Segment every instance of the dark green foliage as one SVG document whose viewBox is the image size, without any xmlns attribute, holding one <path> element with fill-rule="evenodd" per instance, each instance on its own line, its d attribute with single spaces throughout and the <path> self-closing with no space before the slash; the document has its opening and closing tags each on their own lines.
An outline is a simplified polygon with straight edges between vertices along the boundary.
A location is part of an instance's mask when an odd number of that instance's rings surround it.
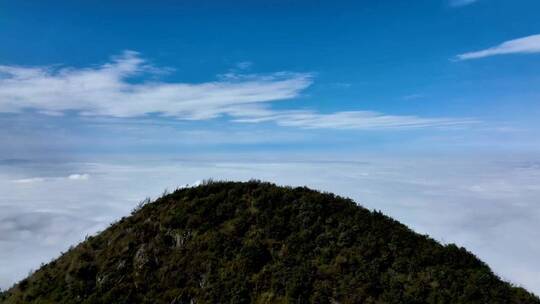
<svg viewBox="0 0 540 304">
<path fill-rule="evenodd" d="M 414 233 L 405 226 L 378 212 L 371 212 L 346 199 L 301 188 L 285 188 L 266 183 L 252 182 L 245 183 L 217 182 L 194 188 L 182 189 L 140 207 L 130 217 L 124 218 L 100 234 L 89 238 L 54 261 L 46 265 L 8 291 L 0 303 L 164 303 L 169 304 L 192 303 L 540 303 L 538 299 L 523 289 L 514 287 L 495 276 L 486 265 L 464 249 L 453 245 L 443 246 L 427 237 Z"/>
</svg>

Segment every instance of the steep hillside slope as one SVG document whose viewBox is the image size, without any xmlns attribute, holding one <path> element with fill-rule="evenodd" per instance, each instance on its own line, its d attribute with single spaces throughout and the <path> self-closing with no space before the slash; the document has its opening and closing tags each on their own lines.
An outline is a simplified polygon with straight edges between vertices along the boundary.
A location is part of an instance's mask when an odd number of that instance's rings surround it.
<svg viewBox="0 0 540 304">
<path fill-rule="evenodd" d="M 427 237 L 414 233 L 405 226 L 378 212 L 371 212 L 346 199 L 303 188 L 285 188 L 266 183 L 252 182 L 245 183 L 215 182 L 192 188 L 178 190 L 140 208 L 99 234 L 84 241 L 18 284 L 6 293 L 0 303 L 164 303 L 168 304 L 191 303 L 540 303 L 539 299 L 520 288 L 516 288 L 496 277 L 485 264 L 464 249 L 453 245 L 444 246 Z"/>
</svg>

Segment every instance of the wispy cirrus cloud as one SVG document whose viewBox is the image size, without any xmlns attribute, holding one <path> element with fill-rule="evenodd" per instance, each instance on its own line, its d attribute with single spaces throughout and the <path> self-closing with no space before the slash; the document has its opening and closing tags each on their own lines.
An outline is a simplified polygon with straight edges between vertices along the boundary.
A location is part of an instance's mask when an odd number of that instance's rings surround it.
<svg viewBox="0 0 540 304">
<path fill-rule="evenodd" d="M 426 118 L 416 116 L 396 115 L 387 115 L 382 113 L 371 111 L 346 111 L 327 114 L 323 114 L 311 111 L 281 111 L 266 115 L 236 118 L 235 121 L 240 122 L 253 123 L 271 121 L 283 126 L 310 129 L 358 129 L 363 130 L 386 129 L 405 129 L 431 127 L 444 127 L 473 124 L 479 122 L 473 119 Z"/>
<path fill-rule="evenodd" d="M 272 109 L 271 103 L 296 98 L 313 83 L 313 74 L 306 73 L 279 72 L 265 75 L 231 72 L 221 75 L 214 81 L 199 83 L 167 82 L 152 80 L 145 80 L 149 74 L 157 74 L 169 70 L 154 67 L 141 58 L 137 52 L 126 51 L 121 55 L 113 58 L 111 62 L 90 68 L 67 68 L 0 66 L 0 112 L 22 112 L 28 109 L 32 109 L 47 115 L 62 115 L 69 110 L 85 116 L 138 117 L 153 114 L 184 120 L 207 120 L 225 116 L 236 122 L 252 123 L 261 122 L 272 122 L 282 126 L 305 128 L 359 129 L 413 128 L 436 127 L 471 123 L 466 119 L 438 118 L 427 118 L 412 116 L 389 115 L 370 111 L 343 111 L 324 114 L 316 111 L 282 110 Z M 240 63 L 242 69 L 248 68 L 252 63 Z"/>
<path fill-rule="evenodd" d="M 450 0 L 449 4 L 453 7 L 457 7 L 466 6 L 474 3 L 480 1 L 478 0 Z"/>
<path fill-rule="evenodd" d="M 237 68 L 241 70 L 245 70 L 250 68 L 253 64 L 251 61 L 241 61 L 243 62 L 238 62 L 236 65 Z"/>
<path fill-rule="evenodd" d="M 498 55 L 511 54 L 521 54 L 540 53 L 540 34 L 537 34 L 507 41 L 502 43 L 498 45 L 487 49 L 460 54 L 456 56 L 456 60 L 466 60 L 475 59 Z"/>
</svg>

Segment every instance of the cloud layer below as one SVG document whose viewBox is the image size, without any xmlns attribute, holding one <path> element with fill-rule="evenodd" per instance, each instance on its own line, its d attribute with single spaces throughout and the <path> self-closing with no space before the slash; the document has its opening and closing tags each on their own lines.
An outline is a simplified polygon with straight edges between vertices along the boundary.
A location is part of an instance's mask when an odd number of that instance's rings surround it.
<svg viewBox="0 0 540 304">
<path fill-rule="evenodd" d="M 511 54 L 519 54 L 536 53 L 540 53 L 540 34 L 539 34 L 529 36 L 507 41 L 502 43 L 498 45 L 487 49 L 471 52 L 461 54 L 456 56 L 458 60 L 466 60 L 475 59 L 498 55 Z"/>
<path fill-rule="evenodd" d="M 536 160 L 527 161 L 484 157 L 453 158 L 345 157 L 320 159 L 303 155 L 296 162 L 294 157 L 281 155 L 274 159 L 244 160 L 227 159 L 208 161 L 201 159 L 174 161 L 169 160 L 157 161 L 134 160 L 130 162 L 68 163 L 37 163 L 0 165 L 0 260 L 5 262 L 0 269 L 0 287 L 5 288 L 45 262 L 90 234 L 106 227 L 111 222 L 127 214 L 141 200 L 148 196 L 156 197 L 167 187 L 171 189 L 208 178 L 235 180 L 261 179 L 288 185 L 304 185 L 350 197 L 368 208 L 377 209 L 401 221 L 421 233 L 426 233 L 443 242 L 454 242 L 467 248 L 484 260 L 502 277 L 540 293 L 540 245 L 537 241 L 540 237 L 540 163 Z"/>
<path fill-rule="evenodd" d="M 151 66 L 134 51 L 126 51 L 120 56 L 114 57 L 111 62 L 90 68 L 68 68 L 0 66 L 0 112 L 22 112 L 26 110 L 33 110 L 49 115 L 62 115 L 69 110 L 83 116 L 139 117 L 151 114 L 185 120 L 206 120 L 224 116 L 230 118 L 234 121 L 247 123 L 272 122 L 282 126 L 305 128 L 366 129 L 444 127 L 450 125 L 463 125 L 473 123 L 471 119 L 435 118 L 427 118 L 414 116 L 389 115 L 372 111 L 347 111 L 327 113 L 321 113 L 311 110 L 277 110 L 270 107 L 273 102 L 296 98 L 313 83 L 313 75 L 305 73 L 280 72 L 266 75 L 229 73 L 222 75 L 215 81 L 200 83 L 163 82 L 157 81 L 147 76 L 159 74 L 167 70 Z M 250 67 L 245 63 L 240 64 L 245 68 Z"/>
</svg>

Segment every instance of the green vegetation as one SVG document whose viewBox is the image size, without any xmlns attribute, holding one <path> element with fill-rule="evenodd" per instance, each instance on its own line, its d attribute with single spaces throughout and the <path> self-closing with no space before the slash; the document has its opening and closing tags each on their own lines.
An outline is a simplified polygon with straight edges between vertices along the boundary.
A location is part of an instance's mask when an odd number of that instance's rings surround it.
<svg viewBox="0 0 540 304">
<path fill-rule="evenodd" d="M 164 303 L 168 304 L 197 303 L 540 303 L 539 299 L 522 289 L 501 281 L 486 265 L 464 249 L 453 245 L 444 246 L 427 237 L 415 233 L 405 226 L 378 212 L 372 212 L 357 205 L 353 201 L 303 188 L 285 188 L 266 183 L 210 182 L 198 187 L 182 189 L 138 208 L 130 217 L 124 218 L 96 236 L 87 239 L 6 292 L 1 303 Z"/>
</svg>

